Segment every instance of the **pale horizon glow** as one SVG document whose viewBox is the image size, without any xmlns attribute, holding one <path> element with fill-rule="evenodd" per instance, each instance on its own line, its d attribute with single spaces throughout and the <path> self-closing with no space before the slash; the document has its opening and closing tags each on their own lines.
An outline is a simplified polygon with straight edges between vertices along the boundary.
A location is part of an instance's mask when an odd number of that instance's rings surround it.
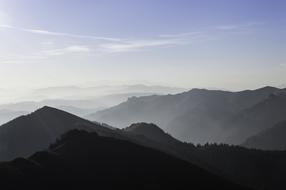
<svg viewBox="0 0 286 190">
<path fill-rule="evenodd" d="M 4 102 L 13 100 L 18 95 L 28 90 L 56 86 L 84 86 L 88 84 L 102 84 L 102 81 L 109 81 L 109 84 L 140 84 L 170 86 L 188 89 L 195 88 L 210 88 L 225 89 L 234 91 L 259 88 L 265 86 L 285 87 L 286 81 L 286 4 L 284 0 L 256 0 L 250 1 L 220 0 L 215 3 L 211 0 L 202 1 L 196 0 L 165 1 L 161 0 L 155 1 L 149 0 L 137 2 L 130 0 L 117 1 L 113 0 L 62 1 L 52 0 L 0 0 L 0 96 Z"/>
</svg>

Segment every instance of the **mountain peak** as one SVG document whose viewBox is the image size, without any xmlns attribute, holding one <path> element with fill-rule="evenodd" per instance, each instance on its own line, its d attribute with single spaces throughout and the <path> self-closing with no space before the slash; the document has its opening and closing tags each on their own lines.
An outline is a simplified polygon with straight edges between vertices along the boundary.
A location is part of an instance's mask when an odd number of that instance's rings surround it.
<svg viewBox="0 0 286 190">
<path fill-rule="evenodd" d="M 156 125 L 152 123 L 146 123 L 142 122 L 140 123 L 136 123 L 132 124 L 128 127 L 124 129 L 125 131 L 138 133 L 145 132 L 143 133 L 147 132 L 159 134 L 162 133 L 164 134 L 164 131 Z"/>
<path fill-rule="evenodd" d="M 175 139 L 170 135 L 164 132 L 164 130 L 163 130 L 156 125 L 152 123 L 147 123 L 141 122 L 143 123 L 135 123 L 124 129 L 123 130 L 131 134 L 138 135 L 143 135 L 143 136 L 148 138 L 149 139 L 158 142 L 162 142 L 175 143 L 178 141 Z"/>
<path fill-rule="evenodd" d="M 273 91 L 280 90 L 278 88 L 270 86 L 265 86 L 256 90 L 257 91 Z"/>
<path fill-rule="evenodd" d="M 5 124 L 0 127 L 0 141 L 1 147 L 5 147 L 0 150 L 0 160 L 7 160 L 12 159 L 16 157 L 24 157 L 29 155 L 33 153 L 38 150 L 44 149 L 51 143 L 55 141 L 59 136 L 68 131 L 74 129 L 80 129 L 92 132 L 98 129 L 105 130 L 98 127 L 99 126 L 91 122 L 69 113 L 52 107 L 45 106 L 28 115 L 17 118 Z M 17 137 L 17 143 L 15 140 L 13 137 Z"/>
<path fill-rule="evenodd" d="M 56 112 L 54 111 L 58 112 L 61 111 L 62 112 L 66 112 L 61 110 L 60 110 L 53 107 L 48 106 L 44 106 L 40 108 L 35 111 L 34 112 L 34 113 L 47 112 Z"/>
</svg>

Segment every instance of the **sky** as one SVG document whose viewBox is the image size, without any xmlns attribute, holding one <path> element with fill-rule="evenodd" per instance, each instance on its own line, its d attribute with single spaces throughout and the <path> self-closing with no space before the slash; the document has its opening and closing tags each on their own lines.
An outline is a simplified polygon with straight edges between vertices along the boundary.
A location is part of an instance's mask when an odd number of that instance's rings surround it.
<svg viewBox="0 0 286 190">
<path fill-rule="evenodd" d="M 268 85 L 279 86 L 286 84 L 286 0 L 280 0 L 0 0 L 0 92 L 6 89 L 14 90 L 49 87 L 54 86 L 76 85 L 83 86 L 98 84 L 138 84 L 161 85 L 188 88 L 215 88 L 232 90 L 253 89 Z"/>
</svg>

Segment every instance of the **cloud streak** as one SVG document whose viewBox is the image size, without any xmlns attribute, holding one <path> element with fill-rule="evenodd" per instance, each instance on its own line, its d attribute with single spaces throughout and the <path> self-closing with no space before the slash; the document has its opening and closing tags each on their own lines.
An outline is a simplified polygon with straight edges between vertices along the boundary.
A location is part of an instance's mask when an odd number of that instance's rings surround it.
<svg viewBox="0 0 286 190">
<path fill-rule="evenodd" d="M 44 55 L 49 56 L 53 56 L 62 55 L 68 53 L 89 53 L 91 51 L 90 48 L 86 47 L 87 46 L 83 46 L 73 45 L 75 46 L 70 46 L 63 48 L 56 49 L 44 50 L 43 53 Z"/>
<path fill-rule="evenodd" d="M 102 44 L 101 43 L 100 48 L 103 52 L 114 53 L 126 52 L 135 51 L 142 49 L 154 47 L 168 47 L 186 44 L 189 43 L 185 40 L 177 39 L 173 38 L 175 39 L 158 39 L 142 40 L 126 41 L 123 43 L 110 43 Z"/>
<path fill-rule="evenodd" d="M 241 24 L 237 24 L 221 25 L 214 28 L 217 30 L 223 31 L 227 31 L 240 30 L 247 29 L 251 28 L 255 26 L 263 25 L 265 23 L 259 22 L 250 22 L 248 23 Z"/>
<path fill-rule="evenodd" d="M 55 41 L 47 45 L 46 43 L 42 44 L 42 49 L 37 53 L 32 52 L 32 55 L 26 56 L 20 55 L 6 56 L 6 59 L 0 57 L 0 60 L 7 62 L 16 62 L 22 60 L 38 60 L 47 59 L 52 56 L 59 56 L 67 54 L 71 54 L 82 55 L 88 53 L 92 55 L 115 53 L 123 53 L 139 51 L 148 49 L 153 48 L 162 48 L 180 46 L 193 44 L 204 41 L 208 41 L 210 37 L 214 35 L 218 32 L 228 32 L 239 31 L 250 28 L 257 25 L 261 25 L 263 23 L 251 23 L 232 25 L 222 25 L 210 28 L 210 30 L 169 34 L 162 34 L 152 38 L 132 39 L 128 39 L 108 37 L 97 36 L 89 35 L 81 35 L 70 33 L 56 32 L 52 31 L 18 27 L 15 26 L 2 24 L 2 26 L 0 22 L 0 29 L 21 31 L 32 34 L 53 37 L 61 37 L 77 39 L 79 43 L 84 45 L 77 45 L 75 40 L 72 44 L 67 45 L 64 47 L 56 47 Z M 91 40 L 87 43 L 82 41 L 82 39 L 86 39 Z"/>
<path fill-rule="evenodd" d="M 185 45 L 190 43 L 196 37 L 201 33 L 197 32 L 193 32 L 174 34 L 170 34 L 160 35 L 156 37 L 148 39 L 134 39 L 134 40 L 118 38 L 103 37 L 86 35 L 80 35 L 69 33 L 55 32 L 46 30 L 42 30 L 25 28 L 17 27 L 10 25 L 0 25 L 0 28 L 6 29 L 10 29 L 40 35 L 60 37 L 74 38 L 79 39 L 88 39 L 97 41 L 95 45 L 96 47 L 93 52 L 97 51 L 101 53 L 116 53 L 131 52 L 154 47 L 170 47 L 180 45 Z M 74 45 L 70 47 L 64 48 L 59 48 L 47 50 L 43 51 L 45 55 L 51 56 L 56 55 L 62 55 L 66 53 L 80 53 L 78 52 L 84 53 L 91 52 L 91 49 Z"/>
<path fill-rule="evenodd" d="M 44 35 L 51 36 L 65 37 L 72 38 L 86 39 L 95 40 L 109 41 L 116 42 L 121 41 L 121 39 L 117 38 L 103 37 L 99 36 L 87 35 L 82 35 L 74 34 L 70 33 L 56 32 L 45 30 L 34 29 L 17 27 L 10 25 L 6 25 L 2 24 L 4 25 L 0 25 L 0 28 L 7 29 L 11 29 L 26 32 L 34 34 Z"/>
</svg>

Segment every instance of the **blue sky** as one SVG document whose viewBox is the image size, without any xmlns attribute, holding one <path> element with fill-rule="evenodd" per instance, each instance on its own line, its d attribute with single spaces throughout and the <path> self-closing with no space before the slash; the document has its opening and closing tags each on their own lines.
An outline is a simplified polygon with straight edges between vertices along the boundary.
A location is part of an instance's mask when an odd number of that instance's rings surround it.
<svg viewBox="0 0 286 190">
<path fill-rule="evenodd" d="M 1 88 L 34 88 L 52 86 L 97 84 L 102 82 L 131 84 L 140 83 L 175 86 L 187 88 L 199 87 L 238 90 L 248 88 L 252 89 L 267 85 L 281 86 L 286 83 L 286 1 L 282 0 L 0 0 L 0 74 Z"/>
</svg>

